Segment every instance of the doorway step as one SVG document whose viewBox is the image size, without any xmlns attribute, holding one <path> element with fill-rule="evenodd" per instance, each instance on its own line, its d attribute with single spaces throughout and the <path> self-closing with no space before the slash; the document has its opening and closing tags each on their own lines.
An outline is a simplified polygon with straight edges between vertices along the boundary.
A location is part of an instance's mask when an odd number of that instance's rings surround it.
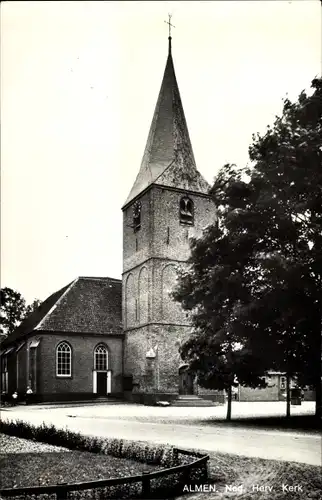
<svg viewBox="0 0 322 500">
<path fill-rule="evenodd" d="M 176 399 L 171 402 L 171 406 L 192 407 L 200 407 L 213 406 L 216 404 L 211 400 L 203 399 L 200 397 L 196 395 L 179 395 L 177 399 Z"/>
</svg>

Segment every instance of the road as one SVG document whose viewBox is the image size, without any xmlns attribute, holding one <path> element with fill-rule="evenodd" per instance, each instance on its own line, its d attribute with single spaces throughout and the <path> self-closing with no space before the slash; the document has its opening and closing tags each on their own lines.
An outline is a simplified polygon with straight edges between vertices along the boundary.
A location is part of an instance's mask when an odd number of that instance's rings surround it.
<svg viewBox="0 0 322 500">
<path fill-rule="evenodd" d="M 230 427 L 221 422 L 214 424 L 213 419 L 222 418 L 225 412 L 225 407 L 187 408 L 173 407 L 163 408 L 134 405 L 110 405 L 94 405 L 62 407 L 18 407 L 2 412 L 1 419 L 22 419 L 35 424 L 52 423 L 61 428 L 67 427 L 72 430 L 95 436 L 120 438 L 170 444 L 183 448 L 196 448 L 208 451 L 215 451 L 240 455 L 304 463 L 321 466 L 321 436 L 313 432 L 265 429 L 244 427 Z M 235 403 L 235 418 L 248 416 L 271 415 L 284 415 L 285 405 L 278 403 Z M 310 403 L 304 403 L 301 407 L 293 408 L 293 413 L 311 414 L 314 406 Z"/>
</svg>

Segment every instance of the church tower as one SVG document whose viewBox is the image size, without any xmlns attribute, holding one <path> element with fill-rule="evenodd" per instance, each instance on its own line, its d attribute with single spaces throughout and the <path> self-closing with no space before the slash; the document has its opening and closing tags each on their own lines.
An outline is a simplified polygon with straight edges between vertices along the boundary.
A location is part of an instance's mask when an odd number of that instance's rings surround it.
<svg viewBox="0 0 322 500">
<path fill-rule="evenodd" d="M 208 194 L 209 186 L 197 170 L 176 78 L 172 56 L 170 32 L 167 62 L 140 169 L 129 195 L 123 207 L 123 295 L 122 299 L 123 325 L 125 335 L 124 358 L 124 374 L 133 378 L 133 393 L 161 393 L 166 394 L 191 393 L 195 391 L 194 384 L 180 378 L 179 373 L 182 362 L 179 353 L 179 345 L 190 335 L 191 327 L 189 319 L 179 304 L 172 300 L 170 293 L 175 286 L 178 266 L 184 266 L 190 254 L 189 237 L 201 235 L 203 228 L 215 221 L 215 207 Z"/>
</svg>

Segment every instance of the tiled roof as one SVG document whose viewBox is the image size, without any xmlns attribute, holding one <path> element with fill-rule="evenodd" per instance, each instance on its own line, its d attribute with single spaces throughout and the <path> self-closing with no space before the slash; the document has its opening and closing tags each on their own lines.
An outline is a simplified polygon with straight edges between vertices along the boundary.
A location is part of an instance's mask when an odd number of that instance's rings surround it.
<svg viewBox="0 0 322 500">
<path fill-rule="evenodd" d="M 122 334 L 121 310 L 122 294 L 121 290 L 122 284 L 121 280 L 109 278 L 80 277 L 45 300 L 37 310 L 32 313 L 6 340 L 6 344 L 32 331 L 40 332 L 44 331 L 89 334 L 117 335 Z"/>
<path fill-rule="evenodd" d="M 4 346 L 18 339 L 24 335 L 32 332 L 39 323 L 47 314 L 68 288 L 71 285 L 69 284 L 58 291 L 54 293 L 41 303 L 41 305 L 29 315 L 27 317 L 2 343 L 3 347 Z"/>
<path fill-rule="evenodd" d="M 153 184 L 178 188 L 186 190 L 204 193 L 208 193 L 209 185 L 197 170 L 179 91 L 176 79 L 172 56 L 169 50 L 165 71 L 146 146 L 140 169 L 131 191 L 126 201 L 124 207 L 149 186 Z"/>
</svg>

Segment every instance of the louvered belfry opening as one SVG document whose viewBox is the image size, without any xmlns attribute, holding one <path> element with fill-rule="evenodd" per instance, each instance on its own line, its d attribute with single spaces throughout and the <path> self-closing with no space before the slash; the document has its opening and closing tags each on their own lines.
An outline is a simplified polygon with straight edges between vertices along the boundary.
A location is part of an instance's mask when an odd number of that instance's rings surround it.
<svg viewBox="0 0 322 500">
<path fill-rule="evenodd" d="M 188 197 L 182 197 L 180 201 L 180 221 L 182 224 L 193 225 L 194 223 L 194 208 L 193 201 Z"/>
</svg>

